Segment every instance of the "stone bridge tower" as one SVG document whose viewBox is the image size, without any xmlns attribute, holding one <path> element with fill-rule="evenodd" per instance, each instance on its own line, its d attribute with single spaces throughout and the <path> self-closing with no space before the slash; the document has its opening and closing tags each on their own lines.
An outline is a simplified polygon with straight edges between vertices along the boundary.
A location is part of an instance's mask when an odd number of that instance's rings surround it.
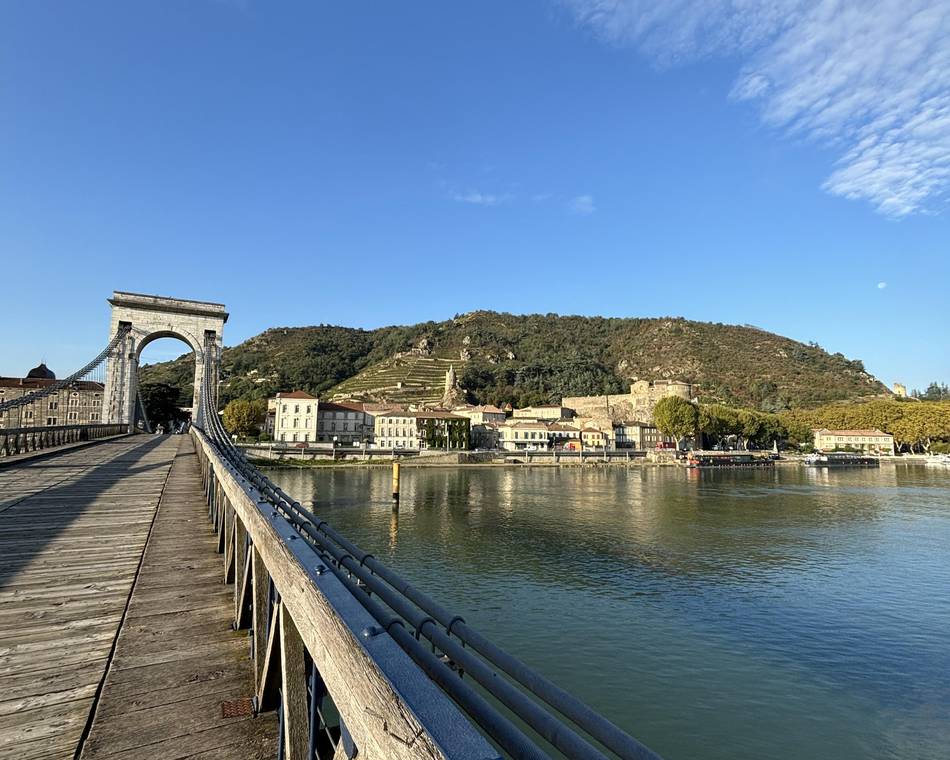
<svg viewBox="0 0 950 760">
<path fill-rule="evenodd" d="M 204 372 L 204 355 L 205 337 L 209 334 L 213 339 L 215 369 L 220 361 L 223 327 L 229 316 L 223 304 L 115 291 L 109 302 L 112 308 L 110 330 L 110 336 L 115 335 L 121 325 L 128 325 L 131 331 L 108 360 L 102 415 L 103 422 L 133 425 L 138 385 L 138 368 L 141 351 L 153 340 L 165 337 L 178 338 L 193 351 L 195 362 L 194 393 L 192 419 L 196 418 Z"/>
</svg>

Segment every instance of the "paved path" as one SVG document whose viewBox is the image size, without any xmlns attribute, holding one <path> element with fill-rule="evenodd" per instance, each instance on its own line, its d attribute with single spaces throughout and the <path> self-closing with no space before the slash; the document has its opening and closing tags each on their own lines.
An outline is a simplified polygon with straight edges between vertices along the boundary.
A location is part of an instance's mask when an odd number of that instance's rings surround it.
<svg viewBox="0 0 950 760">
<path fill-rule="evenodd" d="M 150 758 L 260 758 L 267 738 L 271 757 L 277 742 L 273 719 L 222 719 L 221 702 L 249 695 L 250 666 L 244 637 L 229 630 L 230 591 L 222 582 L 220 555 L 215 555 L 190 436 L 133 436 L 100 444 L 0 470 L 0 759 L 73 758 L 82 746 L 83 757 Z"/>
</svg>

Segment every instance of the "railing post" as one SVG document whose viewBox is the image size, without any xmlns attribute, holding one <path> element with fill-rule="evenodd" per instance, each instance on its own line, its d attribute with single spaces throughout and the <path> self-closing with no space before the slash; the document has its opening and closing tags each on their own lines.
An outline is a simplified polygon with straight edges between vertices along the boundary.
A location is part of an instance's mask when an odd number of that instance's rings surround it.
<svg viewBox="0 0 950 760">
<path fill-rule="evenodd" d="M 268 604 L 270 576 L 262 558 L 256 548 L 252 545 L 252 578 L 253 587 L 252 591 L 253 607 L 252 613 L 253 641 L 255 669 L 255 687 L 259 689 L 264 667 L 264 663 L 268 620 Z"/>
<path fill-rule="evenodd" d="M 283 757 L 287 760 L 307 760 L 309 740 L 306 667 L 304 645 L 294 622 L 282 603 L 279 607 L 280 613 L 281 667 L 282 677 L 282 685 L 281 692 L 283 717 Z"/>
<path fill-rule="evenodd" d="M 235 517 L 234 512 L 222 488 L 222 505 L 224 529 L 223 532 L 224 554 L 224 580 L 225 584 L 233 583 L 234 577 L 234 525 Z"/>
</svg>

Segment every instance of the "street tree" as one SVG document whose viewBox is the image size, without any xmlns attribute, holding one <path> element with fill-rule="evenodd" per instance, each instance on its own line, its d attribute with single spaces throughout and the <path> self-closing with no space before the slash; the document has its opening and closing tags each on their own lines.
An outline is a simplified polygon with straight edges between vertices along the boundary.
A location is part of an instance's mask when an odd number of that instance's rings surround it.
<svg viewBox="0 0 950 760">
<path fill-rule="evenodd" d="M 692 436 L 696 433 L 699 421 L 699 412 L 696 406 L 690 402 L 682 398 L 674 396 L 669 396 L 658 401 L 654 409 L 654 422 L 658 429 L 676 440 L 678 444 L 685 438 Z"/>
<path fill-rule="evenodd" d="M 222 419 L 224 426 L 230 433 L 242 436 L 256 435 L 264 421 L 267 409 L 265 400 L 256 400 L 236 399 L 229 402 L 224 409 Z"/>
</svg>

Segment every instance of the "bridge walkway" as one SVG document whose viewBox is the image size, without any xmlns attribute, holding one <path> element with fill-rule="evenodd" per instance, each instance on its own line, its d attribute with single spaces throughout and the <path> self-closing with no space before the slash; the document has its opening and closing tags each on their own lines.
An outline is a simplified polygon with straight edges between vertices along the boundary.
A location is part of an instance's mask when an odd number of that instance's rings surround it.
<svg viewBox="0 0 950 760">
<path fill-rule="evenodd" d="M 230 630 L 225 618 L 231 610 L 231 595 L 212 566 L 218 566 L 190 436 L 131 436 L 0 469 L 0 759 L 73 758 L 82 750 L 87 757 L 261 757 L 260 745 L 268 731 L 271 748 L 277 743 L 273 719 L 222 718 L 221 702 L 251 694 L 239 677 L 252 678 L 245 639 Z M 226 724 L 228 737 L 215 739 L 214 730 Z"/>
</svg>

